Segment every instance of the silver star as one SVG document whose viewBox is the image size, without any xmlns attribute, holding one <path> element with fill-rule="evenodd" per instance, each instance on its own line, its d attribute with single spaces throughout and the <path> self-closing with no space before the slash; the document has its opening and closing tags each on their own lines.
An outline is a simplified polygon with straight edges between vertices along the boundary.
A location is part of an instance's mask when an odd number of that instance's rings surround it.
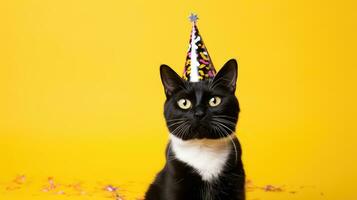
<svg viewBox="0 0 357 200">
<path fill-rule="evenodd" d="M 189 17 L 190 21 L 195 23 L 198 19 L 198 18 L 197 14 L 193 13 L 191 13 L 191 15 Z"/>
</svg>

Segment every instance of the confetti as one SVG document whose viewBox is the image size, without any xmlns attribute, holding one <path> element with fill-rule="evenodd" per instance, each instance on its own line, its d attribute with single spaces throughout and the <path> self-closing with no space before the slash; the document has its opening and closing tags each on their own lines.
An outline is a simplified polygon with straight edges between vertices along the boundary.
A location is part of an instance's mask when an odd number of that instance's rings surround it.
<svg viewBox="0 0 357 200">
<path fill-rule="evenodd" d="M 283 191 L 283 189 L 279 187 L 271 185 L 266 185 L 263 189 L 265 190 L 263 191 L 270 192 L 279 192 Z"/>
<path fill-rule="evenodd" d="M 24 184 L 26 181 L 26 176 L 24 175 L 20 175 L 16 177 L 15 178 L 13 181 L 15 183 L 20 184 Z"/>
<path fill-rule="evenodd" d="M 106 191 L 111 193 L 113 198 L 116 200 L 124 200 L 122 196 L 118 194 L 118 187 L 116 187 L 112 185 L 108 184 L 110 185 L 106 185 L 103 189 Z"/>
<path fill-rule="evenodd" d="M 26 176 L 24 175 L 19 175 L 15 177 L 9 184 L 5 189 L 8 191 L 16 190 L 21 189 L 21 187 L 26 181 Z"/>
<path fill-rule="evenodd" d="M 117 187 L 115 187 L 111 185 L 106 185 L 108 186 L 105 186 L 104 190 L 111 192 L 117 191 Z"/>
<path fill-rule="evenodd" d="M 65 192 L 61 190 L 57 192 L 57 194 L 62 195 L 66 194 L 65 193 Z"/>
<path fill-rule="evenodd" d="M 57 181 L 53 176 L 50 176 L 45 179 L 45 183 L 39 191 L 54 195 L 79 196 L 77 195 L 86 196 L 101 196 L 109 199 L 118 200 L 123 200 L 125 199 L 122 193 L 126 194 L 127 191 L 124 186 L 128 185 L 122 185 L 124 188 L 117 186 L 113 184 L 106 184 L 102 182 L 97 182 L 97 186 L 93 188 L 84 188 L 82 182 L 62 183 Z M 279 186 L 273 184 L 259 185 L 254 184 L 252 180 L 248 179 L 246 181 L 246 191 L 249 192 L 259 191 L 268 192 L 284 192 L 293 195 L 297 193 L 306 188 L 315 188 L 315 186 L 300 186 L 285 188 L 285 185 Z M 31 185 L 34 182 L 30 180 L 24 175 L 17 175 L 10 181 L 5 186 L 6 191 L 16 191 Z M 321 196 L 325 195 L 321 190 L 317 193 Z M 134 200 L 143 200 L 143 197 L 138 197 Z M 128 182 L 132 184 L 136 182 Z M 260 200 L 258 199 L 251 199 L 254 200 Z"/>
<path fill-rule="evenodd" d="M 54 179 L 53 177 L 48 177 L 47 179 L 48 185 L 45 185 L 42 189 L 43 192 L 48 192 L 56 189 L 58 185 L 55 184 Z"/>
</svg>

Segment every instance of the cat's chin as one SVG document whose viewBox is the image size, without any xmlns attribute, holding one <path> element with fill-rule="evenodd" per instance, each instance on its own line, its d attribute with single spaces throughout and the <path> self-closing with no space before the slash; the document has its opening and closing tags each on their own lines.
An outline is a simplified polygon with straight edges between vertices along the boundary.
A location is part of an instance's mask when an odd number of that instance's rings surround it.
<svg viewBox="0 0 357 200">
<path fill-rule="evenodd" d="M 231 137 L 234 136 L 234 133 L 230 133 L 232 134 L 226 136 L 218 135 L 213 133 L 209 134 L 206 133 L 208 132 L 195 132 L 188 134 L 182 137 L 183 136 L 178 136 L 171 133 L 170 132 L 170 136 L 175 136 L 173 137 L 178 138 L 184 141 L 195 140 L 217 140 L 226 139 Z"/>
<path fill-rule="evenodd" d="M 197 132 L 199 133 L 193 134 L 195 135 L 191 138 L 194 139 L 219 139 L 226 138 L 215 134 L 211 134 L 203 133 Z"/>
<path fill-rule="evenodd" d="M 231 134 L 225 137 L 215 138 L 216 139 L 206 138 L 199 138 L 183 139 L 174 135 L 170 133 L 169 136 L 170 140 L 176 142 L 181 142 L 186 143 L 197 142 L 211 143 L 217 143 L 229 141 L 236 137 L 234 133 Z"/>
</svg>

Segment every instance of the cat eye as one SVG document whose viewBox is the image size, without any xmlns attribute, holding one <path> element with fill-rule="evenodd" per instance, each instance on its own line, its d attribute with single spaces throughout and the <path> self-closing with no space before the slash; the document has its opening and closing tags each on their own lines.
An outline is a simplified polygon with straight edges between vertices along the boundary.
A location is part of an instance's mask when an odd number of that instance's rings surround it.
<svg viewBox="0 0 357 200">
<path fill-rule="evenodd" d="M 181 99 L 177 101 L 178 106 L 182 109 L 187 109 L 191 108 L 192 104 L 190 100 L 186 99 Z"/>
<path fill-rule="evenodd" d="M 209 104 L 211 107 L 215 107 L 219 105 L 221 102 L 221 98 L 217 96 L 214 97 L 213 97 L 209 100 Z"/>
</svg>

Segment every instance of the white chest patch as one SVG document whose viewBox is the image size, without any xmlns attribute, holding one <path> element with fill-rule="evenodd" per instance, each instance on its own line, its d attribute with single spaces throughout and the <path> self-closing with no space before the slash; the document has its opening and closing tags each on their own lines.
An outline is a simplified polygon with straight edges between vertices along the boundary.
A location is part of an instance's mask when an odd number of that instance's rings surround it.
<svg viewBox="0 0 357 200">
<path fill-rule="evenodd" d="M 176 158 L 181 161 L 194 168 L 200 175 L 204 181 L 211 181 L 215 179 L 220 174 L 223 169 L 225 165 L 229 155 L 232 150 L 232 145 L 229 137 L 220 139 L 199 139 L 189 140 L 185 141 L 171 134 L 170 133 L 171 148 L 174 153 Z"/>
</svg>

